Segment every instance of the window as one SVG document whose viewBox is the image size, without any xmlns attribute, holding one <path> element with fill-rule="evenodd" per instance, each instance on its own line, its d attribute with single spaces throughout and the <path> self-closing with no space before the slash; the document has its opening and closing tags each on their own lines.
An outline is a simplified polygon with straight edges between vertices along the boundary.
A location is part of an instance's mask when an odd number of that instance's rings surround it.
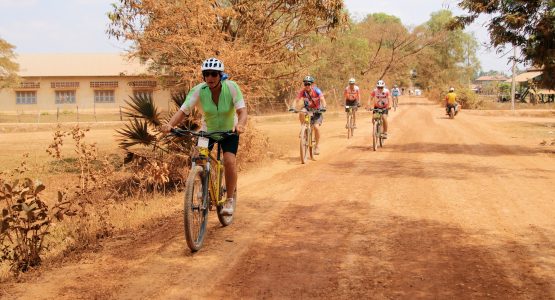
<svg viewBox="0 0 555 300">
<path fill-rule="evenodd" d="M 56 104 L 75 103 L 76 103 L 76 92 L 72 90 L 68 90 L 70 91 L 56 91 L 55 102 Z"/>
<path fill-rule="evenodd" d="M 114 103 L 115 101 L 115 94 L 114 90 L 95 90 L 94 95 L 94 101 L 97 103 Z"/>
<path fill-rule="evenodd" d="M 151 90 L 134 90 L 133 93 L 134 97 L 147 97 L 151 100 L 153 100 L 153 91 Z"/>
<path fill-rule="evenodd" d="M 16 104 L 36 104 L 37 102 L 37 92 L 35 91 L 16 91 Z"/>
</svg>

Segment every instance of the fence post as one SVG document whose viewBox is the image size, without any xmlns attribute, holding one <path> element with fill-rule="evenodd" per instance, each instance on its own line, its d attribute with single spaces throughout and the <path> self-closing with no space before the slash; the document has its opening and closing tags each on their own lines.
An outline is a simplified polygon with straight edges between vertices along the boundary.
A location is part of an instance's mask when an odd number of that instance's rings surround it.
<svg viewBox="0 0 555 300">
<path fill-rule="evenodd" d="M 93 111 L 95 122 L 97 122 L 96 109 L 96 101 L 94 101 L 93 104 Z"/>
<path fill-rule="evenodd" d="M 122 121 L 122 110 L 120 105 L 119 108 L 120 121 Z"/>
<path fill-rule="evenodd" d="M 59 121 L 59 107 L 57 107 L 56 119 L 58 123 Z"/>
<path fill-rule="evenodd" d="M 76 105 L 77 113 L 77 123 L 79 123 L 79 109 L 78 105 Z"/>
</svg>

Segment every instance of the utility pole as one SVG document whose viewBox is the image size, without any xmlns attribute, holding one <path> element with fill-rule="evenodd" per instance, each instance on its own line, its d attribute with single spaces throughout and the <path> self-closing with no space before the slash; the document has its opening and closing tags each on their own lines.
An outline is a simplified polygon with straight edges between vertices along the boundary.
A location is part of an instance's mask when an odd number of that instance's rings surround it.
<svg viewBox="0 0 555 300">
<path fill-rule="evenodd" d="M 513 49 L 513 56 L 512 75 L 511 95 L 511 107 L 514 115 L 515 111 L 515 98 L 516 86 L 515 81 L 516 57 L 516 46 L 514 46 Z"/>
</svg>

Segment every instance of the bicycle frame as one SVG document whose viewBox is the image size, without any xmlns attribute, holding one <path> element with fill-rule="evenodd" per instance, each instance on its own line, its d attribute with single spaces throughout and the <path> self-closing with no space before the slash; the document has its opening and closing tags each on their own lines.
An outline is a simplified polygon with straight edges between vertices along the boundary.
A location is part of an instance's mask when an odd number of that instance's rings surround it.
<svg viewBox="0 0 555 300">
<path fill-rule="evenodd" d="M 217 206 L 223 205 L 225 203 L 226 199 L 220 195 L 219 188 L 222 182 L 223 164 L 220 158 L 221 156 L 221 149 L 219 145 L 217 147 L 217 155 L 215 156 L 211 153 L 209 149 L 205 147 L 196 146 L 196 148 L 198 155 L 192 158 L 192 169 L 197 165 L 204 165 L 205 169 L 205 185 L 208 189 L 207 193 L 205 193 L 209 195 L 211 201 L 209 201 Z M 211 176 L 210 175 L 211 171 L 215 172 L 215 180 L 211 180 Z M 215 166 L 213 170 L 211 167 L 211 162 L 215 162 Z"/>
</svg>

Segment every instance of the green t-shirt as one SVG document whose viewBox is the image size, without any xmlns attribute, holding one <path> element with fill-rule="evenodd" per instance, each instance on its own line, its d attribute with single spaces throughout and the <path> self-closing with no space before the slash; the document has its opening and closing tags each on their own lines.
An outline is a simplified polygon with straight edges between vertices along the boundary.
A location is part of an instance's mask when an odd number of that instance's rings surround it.
<svg viewBox="0 0 555 300">
<path fill-rule="evenodd" d="M 233 129 L 237 121 L 236 110 L 246 107 L 241 90 L 235 82 L 230 80 L 221 81 L 222 87 L 217 107 L 212 98 L 212 94 L 207 84 L 203 82 L 192 88 L 188 94 L 184 103 L 181 108 L 188 116 L 190 109 L 200 103 L 200 107 L 203 112 L 203 130 L 210 132 L 215 131 L 228 131 Z"/>
</svg>

